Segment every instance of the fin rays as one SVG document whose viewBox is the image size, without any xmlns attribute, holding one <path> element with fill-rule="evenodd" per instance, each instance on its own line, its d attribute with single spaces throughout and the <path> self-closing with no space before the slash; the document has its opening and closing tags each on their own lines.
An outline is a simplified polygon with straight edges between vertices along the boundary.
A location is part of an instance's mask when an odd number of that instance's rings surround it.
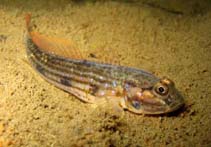
<svg viewBox="0 0 211 147">
<path fill-rule="evenodd" d="M 78 48 L 70 41 L 63 39 L 55 38 L 51 37 L 47 37 L 37 32 L 31 31 L 32 29 L 30 22 L 31 16 L 30 14 L 27 14 L 25 18 L 26 22 L 26 26 L 28 34 L 28 38 L 29 36 L 35 44 L 42 50 L 50 53 L 65 57 L 69 58 L 78 59 L 83 59 L 82 54 Z"/>
<path fill-rule="evenodd" d="M 68 58 L 79 59 L 83 59 L 87 60 L 87 59 L 95 62 L 106 63 L 118 65 L 120 65 L 118 58 L 115 58 L 115 54 L 112 53 L 114 52 L 109 52 L 109 54 L 105 57 L 100 57 L 97 59 L 88 57 L 87 52 L 83 52 L 83 54 L 82 55 L 82 50 L 76 47 L 75 44 L 68 40 L 58 38 L 48 37 L 32 30 L 32 24 L 30 23 L 31 17 L 30 13 L 29 15 L 28 13 L 25 18 L 27 31 L 28 33 L 27 37 L 30 37 L 34 43 L 35 44 L 39 47 L 40 50 L 53 54 L 64 57 Z"/>
</svg>

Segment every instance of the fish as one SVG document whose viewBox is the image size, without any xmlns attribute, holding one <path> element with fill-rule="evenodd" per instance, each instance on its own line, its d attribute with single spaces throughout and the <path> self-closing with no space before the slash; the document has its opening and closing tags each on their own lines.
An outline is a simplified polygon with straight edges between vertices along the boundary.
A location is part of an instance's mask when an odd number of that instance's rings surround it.
<svg viewBox="0 0 211 147">
<path fill-rule="evenodd" d="M 26 21 L 26 28 L 27 32 L 25 37 L 26 53 L 29 61 L 31 65 L 45 80 L 59 88 L 69 93 L 86 103 L 97 104 L 100 100 L 105 99 L 110 100 L 114 99 L 122 109 L 135 114 L 145 114 L 154 115 L 170 113 L 179 109 L 184 105 L 184 98 L 177 89 L 173 81 L 166 77 L 160 78 L 149 72 L 141 69 L 101 62 L 84 59 L 76 46 L 70 41 L 63 39 L 45 36 L 33 30 L 33 26 L 31 22 L 31 15 L 27 14 L 25 19 Z"/>
</svg>

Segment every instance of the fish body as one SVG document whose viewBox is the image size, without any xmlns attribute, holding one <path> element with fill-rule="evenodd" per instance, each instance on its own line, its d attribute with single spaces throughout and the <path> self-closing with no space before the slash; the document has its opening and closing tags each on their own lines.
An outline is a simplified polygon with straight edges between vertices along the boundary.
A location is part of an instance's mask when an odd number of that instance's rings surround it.
<svg viewBox="0 0 211 147">
<path fill-rule="evenodd" d="M 70 93 L 86 103 L 97 103 L 101 98 L 112 99 L 116 99 L 122 108 L 138 114 L 161 114 L 171 112 L 181 107 L 184 103 L 183 99 L 175 87 L 173 82 L 167 78 L 163 78 L 161 79 L 148 72 L 139 69 L 122 66 L 95 62 L 82 59 L 77 55 L 73 56 L 74 52 L 78 52 L 72 47 L 72 45 L 63 40 L 46 37 L 38 33 L 31 30 L 30 17 L 28 14 L 26 20 L 27 27 L 26 48 L 28 59 L 33 67 L 44 79 L 58 87 Z"/>
</svg>

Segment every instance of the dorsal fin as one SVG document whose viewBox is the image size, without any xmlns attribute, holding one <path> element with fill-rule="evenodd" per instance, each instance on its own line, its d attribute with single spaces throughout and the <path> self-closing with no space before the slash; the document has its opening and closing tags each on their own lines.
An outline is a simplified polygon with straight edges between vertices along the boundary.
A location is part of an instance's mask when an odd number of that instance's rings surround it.
<svg viewBox="0 0 211 147">
<path fill-rule="evenodd" d="M 40 33 L 32 31 L 32 27 L 30 23 L 31 16 L 32 15 L 28 14 L 26 16 L 26 26 L 28 33 L 28 37 L 30 37 L 34 43 L 35 44 L 42 50 L 46 52 L 58 55 L 64 57 L 76 59 L 83 59 L 82 55 L 77 47 L 72 43 L 71 42 L 64 39 L 62 39 L 50 37 L 45 36 L 40 34 Z"/>
<path fill-rule="evenodd" d="M 46 52 L 58 55 L 63 57 L 77 59 L 83 59 L 92 61 L 96 62 L 113 64 L 118 65 L 120 65 L 120 61 L 118 57 L 115 57 L 115 55 L 113 52 L 109 52 L 106 57 L 104 53 L 102 55 L 100 52 L 100 56 L 94 58 L 90 57 L 90 55 L 89 51 L 83 52 L 78 48 L 72 42 L 68 40 L 50 37 L 45 36 L 37 32 L 33 31 L 33 26 L 31 23 L 31 14 L 27 14 L 25 18 L 26 22 L 27 33 L 28 33 L 27 37 L 30 37 L 34 43 L 35 44 L 42 50 Z"/>
</svg>

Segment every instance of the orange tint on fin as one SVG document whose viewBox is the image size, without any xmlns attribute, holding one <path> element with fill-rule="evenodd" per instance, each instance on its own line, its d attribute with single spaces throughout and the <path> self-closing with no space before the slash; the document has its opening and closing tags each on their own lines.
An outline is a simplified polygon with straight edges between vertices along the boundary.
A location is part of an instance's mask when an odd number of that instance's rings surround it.
<svg viewBox="0 0 211 147">
<path fill-rule="evenodd" d="M 69 58 L 80 59 L 82 59 L 82 55 L 78 49 L 74 45 L 70 43 L 70 41 L 60 39 L 56 38 L 47 37 L 40 34 L 36 32 L 31 32 L 30 34 L 33 41 L 38 47 L 44 51 L 61 56 Z"/>
<path fill-rule="evenodd" d="M 32 40 L 34 44 L 36 44 L 40 49 L 49 53 L 58 55 L 63 57 L 77 59 L 83 59 L 82 55 L 78 48 L 75 47 L 74 44 L 69 41 L 63 39 L 48 37 L 44 36 L 37 32 L 31 31 L 30 24 L 31 15 L 29 14 L 27 14 L 25 18 L 26 20 L 26 25 L 28 33 Z"/>
</svg>

